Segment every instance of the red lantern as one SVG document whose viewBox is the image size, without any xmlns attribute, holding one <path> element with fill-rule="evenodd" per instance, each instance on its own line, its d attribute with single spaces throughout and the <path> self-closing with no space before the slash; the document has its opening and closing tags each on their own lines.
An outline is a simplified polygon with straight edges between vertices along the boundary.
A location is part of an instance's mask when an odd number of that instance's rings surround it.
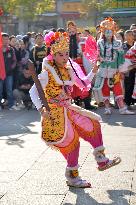
<svg viewBox="0 0 136 205">
<path fill-rule="evenodd" d="M 4 15 L 3 14 L 3 10 L 4 9 L 0 8 L 0 16 Z"/>
</svg>

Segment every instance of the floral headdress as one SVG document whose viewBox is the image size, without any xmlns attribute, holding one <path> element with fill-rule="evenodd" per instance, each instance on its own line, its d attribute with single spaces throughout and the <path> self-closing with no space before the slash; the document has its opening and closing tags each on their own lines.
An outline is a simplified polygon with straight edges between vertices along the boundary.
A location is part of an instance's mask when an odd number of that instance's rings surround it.
<svg viewBox="0 0 136 205">
<path fill-rule="evenodd" d="M 100 28 L 101 32 L 105 33 L 103 32 L 106 30 L 112 30 L 114 33 L 116 30 L 116 22 L 110 17 L 109 17 L 105 19 L 100 23 Z"/>
<path fill-rule="evenodd" d="M 49 33 L 45 35 L 44 39 L 47 47 L 49 47 L 51 50 L 51 54 L 54 54 L 60 51 L 69 50 L 69 41 L 68 36 L 66 32 L 63 33 L 59 32 L 51 32 L 53 31 L 49 32 Z"/>
</svg>

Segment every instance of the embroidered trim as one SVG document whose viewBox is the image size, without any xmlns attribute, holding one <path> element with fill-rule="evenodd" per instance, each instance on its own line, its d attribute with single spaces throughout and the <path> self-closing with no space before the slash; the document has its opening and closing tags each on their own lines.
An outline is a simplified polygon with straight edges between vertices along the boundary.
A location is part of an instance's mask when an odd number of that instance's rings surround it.
<svg viewBox="0 0 136 205">
<path fill-rule="evenodd" d="M 52 68 L 54 67 L 48 64 L 48 60 L 45 58 L 43 61 L 43 66 L 45 66 L 48 70 L 49 68 L 49 70 L 52 74 L 56 81 L 59 85 L 68 85 L 72 86 L 74 83 L 74 81 L 71 67 L 69 65 L 69 68 L 71 80 L 67 80 L 63 82 L 59 77 L 56 72 L 54 68 Z"/>
<path fill-rule="evenodd" d="M 93 152 L 93 154 L 94 156 L 97 152 L 105 150 L 105 148 L 102 144 L 102 146 L 96 147 Z"/>
<path fill-rule="evenodd" d="M 78 165 L 74 167 L 68 167 L 67 165 L 66 169 L 69 170 L 77 170 L 79 167 L 79 165 Z"/>
<path fill-rule="evenodd" d="M 102 76 L 102 80 L 101 83 L 99 87 L 93 87 L 93 89 L 94 91 L 101 90 L 104 84 L 104 78 Z M 97 77 L 96 76 L 96 78 L 97 78 Z"/>
<path fill-rule="evenodd" d="M 68 117 L 72 123 L 72 126 L 73 124 L 75 131 L 76 129 L 79 134 L 80 132 L 80 135 L 82 138 L 87 137 L 95 137 L 97 134 L 100 128 L 100 124 L 97 120 L 91 119 L 89 120 L 92 122 L 93 126 L 93 130 L 91 131 L 87 131 L 82 128 L 76 124 L 75 123 L 72 119 L 69 113 L 68 116 Z"/>
<path fill-rule="evenodd" d="M 72 152 L 78 145 L 79 141 L 79 137 L 77 132 L 78 131 L 74 130 L 74 137 L 72 141 L 73 142 L 69 142 L 71 143 L 65 147 L 61 147 L 55 146 L 61 153 L 68 154 Z"/>
<path fill-rule="evenodd" d="M 119 95 L 115 97 L 115 101 L 116 101 L 121 98 L 122 100 L 124 96 L 123 95 Z"/>
<path fill-rule="evenodd" d="M 108 100 L 110 101 L 110 96 L 106 96 L 108 97 L 103 97 L 103 100 L 104 102 Z"/>
<path fill-rule="evenodd" d="M 65 139 L 67 135 L 67 112 L 65 107 L 64 110 L 64 114 L 65 124 L 65 128 L 64 135 L 62 139 L 56 142 L 47 142 L 45 141 L 48 146 L 52 145 L 56 145 L 63 142 Z"/>
</svg>

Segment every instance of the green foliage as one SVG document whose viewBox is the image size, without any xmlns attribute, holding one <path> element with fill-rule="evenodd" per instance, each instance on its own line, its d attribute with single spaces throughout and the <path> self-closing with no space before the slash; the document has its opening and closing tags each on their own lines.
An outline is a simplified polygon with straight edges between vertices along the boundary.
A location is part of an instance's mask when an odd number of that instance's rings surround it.
<svg viewBox="0 0 136 205">
<path fill-rule="evenodd" d="M 1 6 L 4 10 L 4 13 L 7 13 L 18 16 L 18 17 L 27 18 L 33 17 L 36 15 L 34 14 L 39 14 L 43 13 L 47 11 L 51 11 L 55 9 L 55 0 L 0 0 L 0 8 Z"/>
<path fill-rule="evenodd" d="M 110 0 L 82 0 L 83 4 L 87 5 L 86 6 L 86 8 L 88 12 L 93 9 L 95 9 L 99 11 L 103 11 L 110 7 Z"/>
</svg>

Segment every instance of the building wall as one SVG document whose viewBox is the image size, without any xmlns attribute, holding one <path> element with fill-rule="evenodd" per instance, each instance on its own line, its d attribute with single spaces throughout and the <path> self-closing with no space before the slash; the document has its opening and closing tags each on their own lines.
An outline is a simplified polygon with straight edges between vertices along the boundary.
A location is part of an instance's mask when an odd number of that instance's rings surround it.
<svg viewBox="0 0 136 205">
<path fill-rule="evenodd" d="M 57 26 L 57 18 L 56 16 L 52 17 L 46 16 L 40 16 L 37 18 L 38 19 L 32 22 L 29 21 L 28 24 L 28 29 L 29 31 L 42 32 L 43 30 L 47 30 L 51 28 L 56 28 Z"/>
<path fill-rule="evenodd" d="M 110 3 L 111 4 L 111 8 L 136 8 L 136 0 L 111 0 L 113 1 L 110 0 L 109 4 Z"/>
<path fill-rule="evenodd" d="M 72 20 L 76 22 L 74 23 L 76 23 L 78 27 L 86 27 L 92 25 L 94 25 L 94 21 L 92 17 L 91 19 L 86 16 L 86 9 L 81 0 L 63 0 L 61 1 L 62 3 L 62 8 L 61 12 L 62 16 L 61 14 L 63 21 L 63 27 L 65 27 L 67 22 L 67 21 Z"/>
<path fill-rule="evenodd" d="M 125 29 L 128 29 L 129 28 L 131 24 L 135 24 L 136 22 L 136 0 L 109 0 L 109 9 L 106 10 L 103 14 L 104 17 L 110 16 L 114 18 L 114 19 L 119 25 L 121 27 Z"/>
<path fill-rule="evenodd" d="M 85 12 L 86 10 L 81 1 L 67 1 L 65 2 L 64 0 L 62 7 L 62 12 L 79 12 L 77 11 L 81 12 Z"/>
</svg>

